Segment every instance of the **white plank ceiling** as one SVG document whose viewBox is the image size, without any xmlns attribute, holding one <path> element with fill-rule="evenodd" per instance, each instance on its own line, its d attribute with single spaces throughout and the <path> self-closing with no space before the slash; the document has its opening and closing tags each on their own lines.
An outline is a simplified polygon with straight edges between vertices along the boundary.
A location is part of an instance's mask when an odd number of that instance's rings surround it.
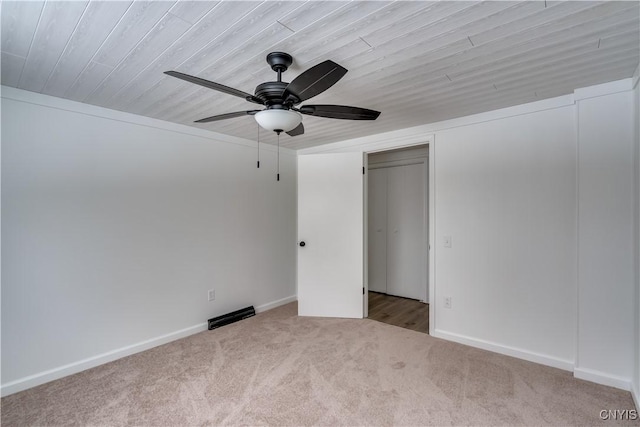
<svg viewBox="0 0 640 427">
<path fill-rule="evenodd" d="M 270 51 L 284 51 L 294 56 L 294 64 L 282 77 L 287 82 L 308 68 L 329 58 L 350 70 L 334 87 L 306 103 L 355 105 L 383 112 L 376 122 L 304 117 L 305 134 L 297 137 L 281 136 L 281 146 L 298 149 L 432 122 L 567 94 L 578 88 L 632 76 L 640 57 L 639 2 L 524 1 L 520 2 L 332 1 L 2 1 L 1 6 L 1 84 L 255 140 L 258 126 L 251 116 L 204 124 L 193 124 L 193 120 L 221 113 L 254 109 L 254 104 L 164 75 L 162 71 L 173 70 L 198 76 L 251 93 L 259 83 L 276 79 L 264 58 Z M 262 131 L 261 141 L 275 144 L 275 135 Z"/>
</svg>

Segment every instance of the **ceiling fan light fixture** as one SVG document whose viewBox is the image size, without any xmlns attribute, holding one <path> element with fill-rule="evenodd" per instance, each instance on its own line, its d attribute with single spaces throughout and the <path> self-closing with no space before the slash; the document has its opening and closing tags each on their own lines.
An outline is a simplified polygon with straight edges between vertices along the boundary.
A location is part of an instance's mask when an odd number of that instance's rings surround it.
<svg viewBox="0 0 640 427">
<path fill-rule="evenodd" d="M 256 113 L 254 117 L 260 126 L 266 130 L 287 132 L 296 128 L 302 122 L 302 115 L 299 113 L 294 111 L 283 109 L 268 109 Z"/>
</svg>

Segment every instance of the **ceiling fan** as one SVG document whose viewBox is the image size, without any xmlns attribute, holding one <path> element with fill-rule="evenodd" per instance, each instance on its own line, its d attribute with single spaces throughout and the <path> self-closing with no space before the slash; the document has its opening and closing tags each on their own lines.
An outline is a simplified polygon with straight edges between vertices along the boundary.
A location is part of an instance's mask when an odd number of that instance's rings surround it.
<svg viewBox="0 0 640 427">
<path fill-rule="evenodd" d="M 282 73 L 286 71 L 293 61 L 292 56 L 282 52 L 272 52 L 267 55 L 266 61 L 277 74 L 277 81 L 265 82 L 256 87 L 254 95 L 214 82 L 175 71 L 166 71 L 165 74 L 221 92 L 243 98 L 247 101 L 266 106 L 264 110 L 252 110 L 235 112 L 212 116 L 195 121 L 197 123 L 204 123 L 239 117 L 247 115 L 253 115 L 260 126 L 265 129 L 274 131 L 279 135 L 282 131 L 291 136 L 296 136 L 304 133 L 304 127 L 302 123 L 302 115 L 339 119 L 356 120 L 374 120 L 380 115 L 378 111 L 357 107 L 338 105 L 305 105 L 297 107 L 301 103 L 325 91 L 335 84 L 347 73 L 347 69 L 330 60 L 320 63 L 305 71 L 289 83 L 282 81 Z"/>
</svg>

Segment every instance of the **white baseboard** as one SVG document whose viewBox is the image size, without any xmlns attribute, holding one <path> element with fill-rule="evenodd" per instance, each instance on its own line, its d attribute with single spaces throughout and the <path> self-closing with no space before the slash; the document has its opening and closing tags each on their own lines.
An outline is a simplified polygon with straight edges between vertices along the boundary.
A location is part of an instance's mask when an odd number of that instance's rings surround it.
<svg viewBox="0 0 640 427">
<path fill-rule="evenodd" d="M 580 379 L 604 385 L 609 386 L 627 391 L 631 391 L 631 383 L 630 379 L 589 369 L 576 367 L 574 370 L 574 377 Z"/>
<path fill-rule="evenodd" d="M 287 304 L 291 302 L 297 301 L 297 295 L 294 295 L 278 300 L 265 304 L 255 307 L 256 313 L 259 313 L 270 310 L 279 306 Z"/>
<path fill-rule="evenodd" d="M 459 343 L 505 355 L 568 371 L 573 371 L 575 365 L 572 361 L 560 359 L 554 357 L 503 345 L 462 335 L 443 331 L 436 329 L 431 335 L 438 338 Z"/>
<path fill-rule="evenodd" d="M 206 322 L 167 334 L 95 356 L 52 369 L 32 375 L 8 383 L 0 385 L 0 395 L 3 397 L 18 392 L 67 376 L 140 352 L 207 330 L 207 323 Z M 256 312 L 260 313 L 297 300 L 295 295 L 255 307 Z"/>
<path fill-rule="evenodd" d="M 121 348 L 52 369 L 32 375 L 4 384 L 0 388 L 2 397 L 24 390 L 70 375 L 125 357 L 193 334 L 207 330 L 207 323 L 205 322 L 200 324 Z"/>
<path fill-rule="evenodd" d="M 636 386 L 632 386 L 632 390 L 631 392 L 634 402 L 637 411 L 640 411 L 640 391 L 638 388 L 640 385 L 634 385 Z"/>
</svg>

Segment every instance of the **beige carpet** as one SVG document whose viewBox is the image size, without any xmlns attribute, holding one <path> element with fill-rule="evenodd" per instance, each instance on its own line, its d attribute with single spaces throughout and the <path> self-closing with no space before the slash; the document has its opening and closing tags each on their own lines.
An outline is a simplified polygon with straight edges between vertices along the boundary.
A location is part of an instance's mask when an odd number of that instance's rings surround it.
<svg viewBox="0 0 640 427">
<path fill-rule="evenodd" d="M 567 372 L 437 339 L 424 334 L 369 320 L 299 318 L 293 303 L 219 329 L 202 333 L 1 399 L 1 426 L 51 425 L 126 425 L 183 426 L 210 425 L 318 425 L 322 426 L 393 425 L 616 425 L 615 421 L 601 421 L 598 416 L 601 409 L 634 409 L 629 393 L 575 379 Z M 622 425 L 639 425 L 639 421 L 625 421 Z"/>
</svg>

